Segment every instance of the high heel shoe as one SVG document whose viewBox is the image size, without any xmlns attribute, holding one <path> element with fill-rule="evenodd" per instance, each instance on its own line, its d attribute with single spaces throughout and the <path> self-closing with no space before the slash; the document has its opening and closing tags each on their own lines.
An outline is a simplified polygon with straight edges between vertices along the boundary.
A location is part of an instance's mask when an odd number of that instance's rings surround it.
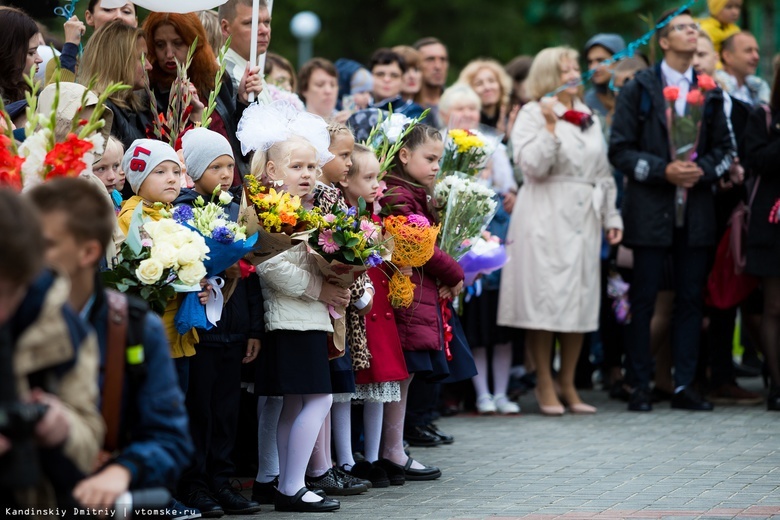
<svg viewBox="0 0 780 520">
<path fill-rule="evenodd" d="M 594 414 L 597 412 L 597 408 L 591 405 L 584 403 L 577 403 L 568 405 L 568 409 L 570 413 L 577 414 Z"/>
<path fill-rule="evenodd" d="M 538 405 L 540 411 L 542 415 L 551 416 L 562 416 L 565 412 L 563 405 L 543 405 L 539 397 L 538 387 L 534 392 Z"/>
</svg>

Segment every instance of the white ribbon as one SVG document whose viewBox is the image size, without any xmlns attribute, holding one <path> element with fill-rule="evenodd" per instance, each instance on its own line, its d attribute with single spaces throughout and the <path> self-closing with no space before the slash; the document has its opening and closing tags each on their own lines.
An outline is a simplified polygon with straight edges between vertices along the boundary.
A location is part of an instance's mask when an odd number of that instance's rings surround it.
<svg viewBox="0 0 780 520">
<path fill-rule="evenodd" d="M 224 298 L 221 289 L 225 286 L 225 282 L 220 276 L 216 276 L 208 278 L 209 288 L 208 300 L 205 305 L 205 310 L 207 319 L 214 327 L 220 321 L 224 304 Z"/>
</svg>

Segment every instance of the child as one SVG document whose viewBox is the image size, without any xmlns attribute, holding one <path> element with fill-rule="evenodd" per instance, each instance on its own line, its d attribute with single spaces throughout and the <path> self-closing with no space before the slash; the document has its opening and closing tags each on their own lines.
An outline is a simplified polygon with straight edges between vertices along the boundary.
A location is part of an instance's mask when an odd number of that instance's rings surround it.
<svg viewBox="0 0 780 520">
<path fill-rule="evenodd" d="M 106 142 L 105 148 L 100 160 L 93 164 L 92 171 L 99 178 L 106 188 L 112 200 L 116 214 L 120 213 L 122 201 L 121 190 L 119 186 L 119 173 L 121 170 L 121 165 L 124 152 L 124 148 L 120 141 L 111 135 Z M 121 186 L 124 187 L 124 179 Z"/>
<path fill-rule="evenodd" d="M 137 206 L 142 204 L 144 217 L 156 221 L 163 218 L 162 210 L 170 211 L 173 203 L 179 195 L 182 166 L 176 153 L 167 143 L 149 139 L 137 139 L 129 147 L 122 160 L 122 169 L 127 173 L 127 180 L 135 194 L 124 203 L 118 217 L 120 229 L 126 236 L 129 230 L 133 214 Z M 184 335 L 178 334 L 174 321 L 181 299 L 178 295 L 169 301 L 162 318 L 165 326 L 178 376 L 179 384 L 185 394 L 188 386 L 189 358 L 195 355 L 195 345 L 199 339 L 194 329 Z M 208 293 L 204 292 L 200 294 L 202 304 L 206 301 Z"/>
<path fill-rule="evenodd" d="M 319 432 L 332 403 L 330 374 L 328 360 L 327 333 L 333 330 L 326 305 L 345 307 L 349 302 L 349 291 L 324 281 L 313 257 L 309 254 L 305 243 L 301 243 L 257 266 L 264 298 L 266 337 L 258 359 L 256 389 L 259 395 L 284 395 L 277 435 L 280 476 L 274 503 L 276 511 L 312 512 L 337 510 L 340 502 L 318 496 L 305 486 L 306 467 Z M 319 159 L 323 154 L 308 140 L 296 134 L 282 141 L 259 145 L 252 162 L 251 173 L 263 184 L 295 196 L 306 197 L 312 193 L 319 170 Z M 274 111 L 274 105 L 268 105 L 260 110 Z M 292 123 L 278 133 L 289 133 Z"/>
<path fill-rule="evenodd" d="M 186 397 L 186 404 L 190 422 L 190 431 L 196 448 L 193 463 L 184 473 L 179 486 L 185 503 L 200 510 L 203 515 L 215 515 L 223 511 L 229 514 L 250 514 L 260 510 L 260 504 L 246 499 L 231 487 L 229 480 L 236 471 L 231 459 L 237 433 L 241 384 L 241 366 L 254 360 L 259 350 L 262 331 L 262 303 L 260 297 L 259 279 L 254 274 L 242 280 L 238 263 L 219 276 L 237 279 L 235 289 L 226 303 L 216 328 L 198 331 L 199 339 L 197 353 L 190 361 L 190 378 L 198 383 L 189 387 Z M 185 133 L 182 139 L 182 153 L 187 171 L 194 183 L 194 190 L 184 189 L 174 204 L 192 206 L 198 197 L 209 203 L 217 186 L 222 191 L 228 191 L 232 183 L 235 163 L 230 143 L 221 134 L 202 128 L 194 128 Z M 232 201 L 225 209 L 231 221 L 238 221 L 239 205 Z"/>
<path fill-rule="evenodd" d="M 432 381 L 446 377 L 449 373 L 442 342 L 443 335 L 442 320 L 439 309 L 439 297 L 455 297 L 462 291 L 464 274 L 458 263 L 436 247 L 433 257 L 419 270 L 414 271 L 411 280 L 415 285 L 414 304 L 409 308 L 395 309 L 397 327 L 410 377 L 401 382 L 401 401 L 386 404 L 384 422 L 391 424 L 403 424 L 408 390 L 415 373 Z M 444 147 L 440 132 L 426 125 L 418 125 L 407 135 L 401 148 L 395 158 L 393 169 L 385 178 L 389 193 L 379 201 L 384 210 L 392 214 L 425 216 L 431 222 L 437 222 L 436 212 L 430 202 Z M 442 475 L 438 468 L 421 465 L 403 452 L 403 429 L 385 429 L 383 456 L 379 463 L 388 473 L 403 470 L 406 480 L 434 480 Z"/>
<path fill-rule="evenodd" d="M 708 33 L 712 40 L 715 49 L 719 56 L 721 50 L 722 44 L 727 38 L 741 31 L 740 27 L 737 24 L 740 18 L 743 0 L 707 0 L 710 17 L 701 20 L 701 29 Z"/>
<path fill-rule="evenodd" d="M 332 426 L 339 465 L 333 468 L 330 436 L 331 430 L 331 415 L 327 417 L 322 428 L 309 465 L 307 482 L 310 487 L 319 489 L 330 495 L 354 495 L 367 491 L 370 482 L 361 481 L 345 473 L 341 468 L 342 464 L 353 465 L 351 439 L 351 403 L 355 390 L 353 361 L 368 366 L 364 314 L 370 310 L 373 287 L 367 290 L 368 282 L 367 277 L 360 277 L 350 289 L 353 295 L 346 316 L 347 337 L 351 340 L 345 347 L 344 355 L 330 362 L 333 399 L 332 414 Z M 350 130 L 343 124 L 332 123 L 327 127 L 330 138 L 329 151 L 334 157 L 322 167 L 323 181 L 318 181 L 314 193 L 314 205 L 326 213 L 335 205 L 345 213 L 349 208 L 337 184 L 345 179 L 352 164 L 351 157 L 355 142 Z"/>
<path fill-rule="evenodd" d="M 364 447 L 365 460 L 355 463 L 350 452 L 347 462 L 342 464 L 342 452 L 347 450 L 336 448 L 340 467 L 355 477 L 371 481 L 374 487 L 385 487 L 391 484 L 404 484 L 403 470 L 396 471 L 392 482 L 385 470 L 378 464 L 379 450 L 383 427 L 383 411 L 386 403 L 399 402 L 401 398 L 401 382 L 409 377 L 403 355 L 392 308 L 388 300 L 389 290 L 388 283 L 389 275 L 380 267 L 369 269 L 368 274 L 376 291 L 372 308 L 366 319 L 368 347 L 371 357 L 370 367 L 355 372 L 356 383 L 356 399 L 363 399 Z M 372 149 L 356 143 L 352 157 L 352 165 L 345 180 L 340 183 L 348 203 L 353 207 L 358 205 L 359 198 L 364 198 L 368 207 L 372 207 L 379 187 L 378 177 L 380 165 Z M 385 423 L 384 428 L 403 430 L 403 425 Z"/>
</svg>

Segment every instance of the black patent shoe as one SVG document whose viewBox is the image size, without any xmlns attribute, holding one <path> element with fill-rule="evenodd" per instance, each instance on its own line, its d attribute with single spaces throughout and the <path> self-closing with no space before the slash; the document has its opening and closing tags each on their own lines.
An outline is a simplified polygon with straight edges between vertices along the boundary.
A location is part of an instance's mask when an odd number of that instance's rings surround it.
<svg viewBox="0 0 780 520">
<path fill-rule="evenodd" d="M 277 490 L 275 494 L 274 503 L 275 511 L 284 512 L 326 512 L 338 510 L 340 507 L 340 502 L 334 499 L 324 498 L 317 502 L 306 502 L 301 498 L 310 490 L 303 486 L 294 496 L 288 496 L 281 493 Z"/>
<path fill-rule="evenodd" d="M 438 435 L 432 433 L 424 426 L 415 426 L 404 429 L 404 438 L 410 446 L 417 447 L 432 447 L 439 446 L 442 442 Z"/>
<path fill-rule="evenodd" d="M 711 402 L 708 401 L 702 397 L 693 389 L 686 386 L 680 391 L 674 394 L 671 399 L 671 407 L 675 409 L 681 409 L 693 411 L 712 411 L 714 408 Z"/>
<path fill-rule="evenodd" d="M 274 504 L 274 500 L 276 489 L 279 484 L 279 480 L 277 476 L 273 481 L 265 483 L 254 481 L 252 491 L 252 500 L 260 504 L 267 504 L 271 505 Z"/>
<path fill-rule="evenodd" d="M 442 444 L 452 444 L 454 441 L 454 436 L 445 433 L 440 430 L 437 425 L 431 423 L 425 426 L 425 428 L 427 431 L 439 438 Z"/>
<path fill-rule="evenodd" d="M 649 390 L 644 388 L 636 388 L 631 394 L 629 399 L 628 406 L 628 411 L 647 412 L 652 411 L 652 407 L 651 396 Z"/>
<path fill-rule="evenodd" d="M 403 470 L 404 474 L 405 480 L 410 481 L 425 481 L 438 479 L 442 474 L 439 468 L 431 466 L 425 466 L 420 469 L 411 468 L 411 466 L 414 461 L 411 457 L 409 457 L 406 464 L 402 466 L 386 459 L 381 460 L 385 460 L 387 465 L 390 465 Z"/>
<path fill-rule="evenodd" d="M 767 402 L 767 410 L 772 411 L 780 411 L 780 387 L 773 387 L 770 391 Z"/>
<path fill-rule="evenodd" d="M 259 512 L 261 508 L 259 503 L 255 501 L 246 498 L 230 486 L 224 486 L 217 492 L 216 499 L 219 504 L 227 514 L 236 515 L 250 514 Z"/>
<path fill-rule="evenodd" d="M 365 481 L 369 481 L 374 488 L 384 488 L 390 486 L 390 482 L 386 473 L 383 469 L 375 464 L 365 460 L 362 460 L 353 465 L 351 469 L 348 471 L 342 466 L 341 470 L 355 478 Z"/>
<path fill-rule="evenodd" d="M 404 469 L 403 467 L 387 459 L 380 459 L 373 464 L 382 469 L 386 474 L 391 486 L 396 486 L 403 485 L 406 479 Z"/>
</svg>

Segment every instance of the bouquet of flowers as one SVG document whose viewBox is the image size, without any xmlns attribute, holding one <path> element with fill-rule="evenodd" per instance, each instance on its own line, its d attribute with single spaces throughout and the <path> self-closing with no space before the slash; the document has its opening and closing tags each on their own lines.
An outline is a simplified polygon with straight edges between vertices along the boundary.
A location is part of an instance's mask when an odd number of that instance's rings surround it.
<svg viewBox="0 0 780 520">
<path fill-rule="evenodd" d="M 197 292 L 201 291 L 200 282 L 206 275 L 204 261 L 210 251 L 204 239 L 200 234 L 169 218 L 164 218 L 158 221 L 143 221 L 142 208 L 140 204 L 133 215 L 128 235 L 119 252 L 118 261 L 111 270 L 102 273 L 104 283 L 109 287 L 121 292 L 135 295 L 148 302 L 151 309 L 160 315 L 164 313 L 169 300 L 178 292 Z"/>
<path fill-rule="evenodd" d="M 490 136 L 477 130 L 472 130 L 455 128 L 448 131 L 445 143 L 445 149 L 441 161 L 441 175 L 448 175 L 455 172 L 461 172 L 474 177 L 485 165 L 495 151 L 500 139 L 496 136 Z"/>
<path fill-rule="evenodd" d="M 218 185 L 212 195 L 212 201 L 207 204 L 201 196 L 195 200 L 194 207 L 180 205 L 172 211 L 173 220 L 198 232 L 204 239 L 210 253 L 204 264 L 210 287 L 209 297 L 205 307 L 201 305 L 196 293 L 188 294 L 184 299 L 175 318 L 177 329 L 182 335 L 192 328 L 211 329 L 220 320 L 225 299 L 221 290 L 225 282 L 218 275 L 234 264 L 254 249 L 258 237 L 256 233 L 247 239 L 245 227 L 231 221 L 224 207 L 232 203 L 232 196 L 226 192 L 221 192 Z M 213 198 L 217 198 L 217 202 L 213 202 Z"/>
<path fill-rule="evenodd" d="M 441 225 L 432 226 L 426 217 L 421 215 L 399 216 L 390 215 L 385 219 L 384 224 L 387 233 L 392 236 L 394 247 L 392 255 L 392 263 L 399 267 L 422 267 L 433 255 L 437 238 Z M 389 301 L 393 307 L 409 307 L 413 301 L 413 293 L 415 286 L 408 277 L 397 271 L 392 276 L 389 283 Z"/>
<path fill-rule="evenodd" d="M 465 275 L 464 285 L 467 286 L 473 285 L 479 276 L 489 274 L 501 268 L 507 263 L 508 259 L 505 246 L 501 242 L 499 238 L 485 231 L 484 235 L 479 237 L 471 248 L 459 261 Z"/>
<path fill-rule="evenodd" d="M 391 166 L 395 156 L 402 146 L 404 138 L 410 133 L 413 128 L 427 117 L 430 109 L 426 109 L 418 118 L 412 119 L 405 115 L 391 112 L 386 119 L 381 111 L 377 123 L 372 127 L 368 136 L 362 144 L 372 147 L 380 164 L 379 179 L 382 179 Z"/>
<path fill-rule="evenodd" d="M 245 178 L 245 195 L 244 204 L 252 204 L 243 207 L 239 221 L 251 233 L 257 231 L 263 249 L 254 252 L 254 264 L 261 263 L 294 246 L 298 241 L 306 240 L 309 234 L 321 224 L 323 218 L 318 211 L 306 209 L 299 196 L 293 196 L 289 193 L 262 186 L 254 176 L 248 174 Z"/>
<path fill-rule="evenodd" d="M 497 210 L 497 196 L 494 191 L 473 180 L 455 175 L 448 175 L 436 184 L 434 190 L 434 197 L 436 205 L 440 212 L 442 225 L 439 248 L 457 260 L 461 259 L 471 248 L 484 231 Z"/>
<path fill-rule="evenodd" d="M 663 89 L 663 95 L 667 103 L 666 110 L 667 125 L 670 130 L 669 135 L 672 160 L 689 161 L 695 161 L 705 100 L 706 92 L 717 87 L 715 82 L 709 75 L 701 74 L 697 76 L 698 88 L 693 88 L 687 93 L 686 101 L 688 109 L 685 115 L 679 116 L 675 109 L 675 104 L 679 97 L 680 91 L 679 87 L 668 86 Z M 679 186 L 676 188 L 675 203 L 675 225 L 680 228 L 684 225 L 687 200 L 687 189 Z"/>
</svg>

